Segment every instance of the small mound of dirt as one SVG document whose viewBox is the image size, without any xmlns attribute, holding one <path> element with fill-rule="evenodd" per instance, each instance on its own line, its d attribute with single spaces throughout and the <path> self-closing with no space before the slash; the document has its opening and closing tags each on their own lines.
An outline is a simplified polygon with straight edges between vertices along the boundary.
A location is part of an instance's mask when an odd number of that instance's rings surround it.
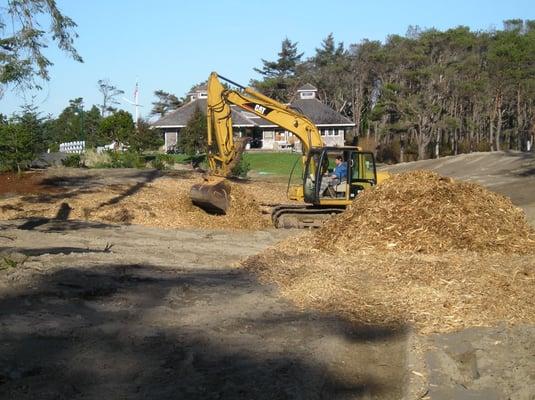
<svg viewBox="0 0 535 400">
<path fill-rule="evenodd" d="M 527 253 L 535 251 L 535 232 L 527 222 L 523 210 L 513 205 L 509 199 L 501 195 L 490 191 L 477 184 L 452 180 L 428 171 L 415 171 L 394 176 L 374 189 L 363 193 L 357 198 L 348 210 L 327 223 L 315 236 L 315 247 L 322 250 L 349 252 L 365 247 L 369 248 L 414 251 L 430 254 L 458 249 L 482 252 Z"/>
</svg>

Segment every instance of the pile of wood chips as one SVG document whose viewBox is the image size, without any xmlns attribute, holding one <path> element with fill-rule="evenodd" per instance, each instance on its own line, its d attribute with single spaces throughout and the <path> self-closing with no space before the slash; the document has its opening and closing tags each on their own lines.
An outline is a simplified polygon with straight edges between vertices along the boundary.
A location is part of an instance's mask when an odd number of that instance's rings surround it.
<svg viewBox="0 0 535 400">
<path fill-rule="evenodd" d="M 65 193 L 46 195 L 29 195 L 0 200 L 0 219 L 12 219 L 34 217 L 55 218 L 65 202 L 70 209 L 68 218 L 72 219 L 129 224 L 137 224 L 156 227 L 169 228 L 235 229 L 259 230 L 271 226 L 270 215 L 263 211 L 259 203 L 246 186 L 236 183 L 231 183 L 231 205 L 227 214 L 223 216 L 210 215 L 192 204 L 188 194 L 193 184 L 202 182 L 201 178 L 191 179 L 164 177 L 135 189 L 135 185 L 109 185 L 95 190 L 73 189 Z"/>
<path fill-rule="evenodd" d="M 244 267 L 257 273 L 263 282 L 277 282 L 283 294 L 299 305 L 341 315 L 359 324 L 403 327 L 410 326 L 423 333 L 452 331 L 472 326 L 489 326 L 503 321 L 512 324 L 535 323 L 535 304 L 532 299 L 535 291 L 535 232 L 527 223 L 521 210 L 512 205 L 507 198 L 490 192 L 478 185 L 454 181 L 426 171 L 418 171 L 395 176 L 375 189 L 360 195 L 351 208 L 327 223 L 323 228 L 287 241 L 245 261 Z"/>
<path fill-rule="evenodd" d="M 398 175 L 372 190 L 363 193 L 357 198 L 347 212 L 329 222 L 317 233 L 315 244 L 316 248 L 337 251 L 352 251 L 364 248 L 407 250 L 430 254 L 458 249 L 486 252 L 526 253 L 535 251 L 535 232 L 526 219 L 523 210 L 513 205 L 507 197 L 490 191 L 477 184 L 453 180 L 429 171 L 415 171 Z"/>
</svg>

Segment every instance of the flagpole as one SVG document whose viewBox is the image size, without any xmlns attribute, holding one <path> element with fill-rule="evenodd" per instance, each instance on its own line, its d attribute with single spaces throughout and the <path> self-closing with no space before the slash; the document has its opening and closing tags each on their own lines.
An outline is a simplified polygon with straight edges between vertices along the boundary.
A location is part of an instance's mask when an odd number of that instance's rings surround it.
<svg viewBox="0 0 535 400">
<path fill-rule="evenodd" d="M 137 127 L 139 116 L 139 103 L 138 98 L 139 100 L 139 94 L 138 81 L 136 81 L 135 94 L 134 92 L 135 111 L 135 123 L 136 127 Z"/>
</svg>

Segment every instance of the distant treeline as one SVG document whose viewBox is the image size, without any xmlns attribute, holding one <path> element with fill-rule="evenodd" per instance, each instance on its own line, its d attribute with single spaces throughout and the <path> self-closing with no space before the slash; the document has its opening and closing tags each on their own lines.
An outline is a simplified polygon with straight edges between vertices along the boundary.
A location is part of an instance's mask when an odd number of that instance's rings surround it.
<svg viewBox="0 0 535 400">
<path fill-rule="evenodd" d="M 322 101 L 352 119 L 357 125 L 355 132 L 361 144 L 378 150 L 378 156 L 386 160 L 397 161 L 476 151 L 503 150 L 529 150 L 533 143 L 535 132 L 535 20 L 505 20 L 503 29 L 475 32 L 463 26 L 441 32 L 435 29 L 410 28 L 405 36 L 393 35 L 387 37 L 384 43 L 366 40 L 346 47 L 341 43 L 336 43 L 332 34 L 325 39 L 312 57 L 302 60 L 303 54 L 297 52 L 297 44 L 287 39 L 283 41 L 278 61 L 263 60 L 263 67 L 255 70 L 262 74 L 262 79 L 250 83 L 266 94 L 284 101 L 290 101 L 298 86 L 308 82 L 317 87 Z"/>
</svg>

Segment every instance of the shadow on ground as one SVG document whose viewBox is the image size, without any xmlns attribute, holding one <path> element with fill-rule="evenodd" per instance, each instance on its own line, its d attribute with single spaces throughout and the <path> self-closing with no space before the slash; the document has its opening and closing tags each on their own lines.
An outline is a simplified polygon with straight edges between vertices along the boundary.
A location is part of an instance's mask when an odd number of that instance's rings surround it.
<svg viewBox="0 0 535 400">
<path fill-rule="evenodd" d="M 0 399 L 148 398 L 161 399 L 309 399 L 400 398 L 404 379 L 404 328 L 355 326 L 333 316 L 299 311 L 277 297 L 272 288 L 258 284 L 252 276 L 236 270 L 172 270 L 167 267 L 133 264 L 89 266 L 80 265 L 36 275 L 27 287 L 2 296 L 0 303 Z M 29 255 L 46 251 L 27 249 Z M 61 250 L 50 248 L 50 254 Z M 78 252 L 72 248 L 61 251 Z"/>
</svg>

